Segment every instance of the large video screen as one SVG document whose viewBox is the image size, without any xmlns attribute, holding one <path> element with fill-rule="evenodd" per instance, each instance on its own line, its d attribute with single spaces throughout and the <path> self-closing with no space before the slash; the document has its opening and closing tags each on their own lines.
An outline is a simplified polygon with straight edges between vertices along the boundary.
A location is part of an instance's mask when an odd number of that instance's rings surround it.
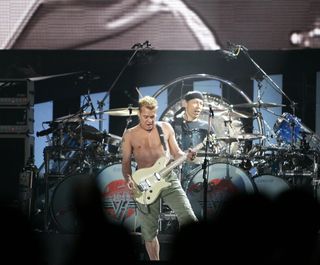
<svg viewBox="0 0 320 265">
<path fill-rule="evenodd" d="M 260 50 L 265 50 L 305 48 L 319 48 L 320 12 L 320 2 L 315 0 L 301 0 L 289 1 L 285 0 L 269 1 L 243 0 L 233 1 L 227 0 L 156 0 L 129 0 L 111 1 L 93 0 L 89 1 L 79 0 L 13 0 L 0 2 L 0 48 L 5 49 L 79 49 L 126 50 L 145 45 L 161 50 L 214 50 L 225 47 L 232 43 L 243 45 L 249 49 Z"/>
</svg>

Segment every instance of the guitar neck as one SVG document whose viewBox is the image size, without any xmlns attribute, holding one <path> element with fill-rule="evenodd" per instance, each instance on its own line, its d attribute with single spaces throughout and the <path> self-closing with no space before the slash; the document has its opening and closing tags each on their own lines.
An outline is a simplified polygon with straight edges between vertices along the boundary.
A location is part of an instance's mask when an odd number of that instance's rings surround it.
<svg viewBox="0 0 320 265">
<path fill-rule="evenodd" d="M 179 158 L 168 165 L 158 173 L 162 176 L 166 176 L 168 174 L 175 168 L 184 162 L 187 158 L 187 154 L 182 155 L 184 156 L 179 157 Z"/>
<path fill-rule="evenodd" d="M 183 153 L 185 154 L 183 155 L 176 160 L 171 163 L 164 168 L 158 173 L 162 176 L 166 176 L 168 174 L 175 168 L 184 162 L 187 158 L 187 153 Z M 203 143 L 201 143 L 197 145 L 193 150 L 197 152 L 199 150 L 203 147 Z"/>
</svg>

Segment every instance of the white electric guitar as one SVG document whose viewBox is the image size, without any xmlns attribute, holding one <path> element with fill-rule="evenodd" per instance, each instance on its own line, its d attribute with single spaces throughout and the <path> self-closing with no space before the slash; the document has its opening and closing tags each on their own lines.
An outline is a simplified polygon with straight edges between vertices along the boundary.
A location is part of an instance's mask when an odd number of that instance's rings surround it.
<svg viewBox="0 0 320 265">
<path fill-rule="evenodd" d="M 187 158 L 187 152 L 184 155 L 178 158 L 178 159 L 167 165 L 168 161 L 167 157 L 164 156 L 159 158 L 152 167 L 139 169 L 133 173 L 132 177 L 135 187 L 133 192 L 133 196 L 134 200 L 141 204 L 149 205 L 155 201 L 163 189 L 171 185 L 171 183 L 166 181 L 166 177 L 170 174 L 173 169 L 183 163 Z M 201 149 L 204 145 L 202 142 L 192 149 L 196 152 Z"/>
</svg>

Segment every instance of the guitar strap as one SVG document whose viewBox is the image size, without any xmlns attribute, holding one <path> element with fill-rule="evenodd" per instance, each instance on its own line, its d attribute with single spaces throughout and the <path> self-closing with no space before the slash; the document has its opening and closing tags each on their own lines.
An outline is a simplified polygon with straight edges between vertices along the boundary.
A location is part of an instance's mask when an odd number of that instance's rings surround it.
<svg viewBox="0 0 320 265">
<path fill-rule="evenodd" d="M 159 123 L 156 123 L 156 125 L 160 138 L 162 144 L 165 151 L 167 151 L 167 147 L 165 142 L 164 139 L 164 134 L 162 128 Z"/>
</svg>

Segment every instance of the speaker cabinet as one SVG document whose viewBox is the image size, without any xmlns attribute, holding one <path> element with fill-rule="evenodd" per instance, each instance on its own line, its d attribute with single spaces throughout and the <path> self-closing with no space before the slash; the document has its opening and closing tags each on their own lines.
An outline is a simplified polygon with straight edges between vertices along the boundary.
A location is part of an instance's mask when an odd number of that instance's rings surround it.
<svg viewBox="0 0 320 265">
<path fill-rule="evenodd" d="M 19 176 L 22 171 L 28 160 L 34 156 L 34 137 L 32 136 L 12 134 L 0 134 L 0 169 L 1 167 L 0 176 L 0 203 L 11 204 L 19 204 Z"/>
</svg>

